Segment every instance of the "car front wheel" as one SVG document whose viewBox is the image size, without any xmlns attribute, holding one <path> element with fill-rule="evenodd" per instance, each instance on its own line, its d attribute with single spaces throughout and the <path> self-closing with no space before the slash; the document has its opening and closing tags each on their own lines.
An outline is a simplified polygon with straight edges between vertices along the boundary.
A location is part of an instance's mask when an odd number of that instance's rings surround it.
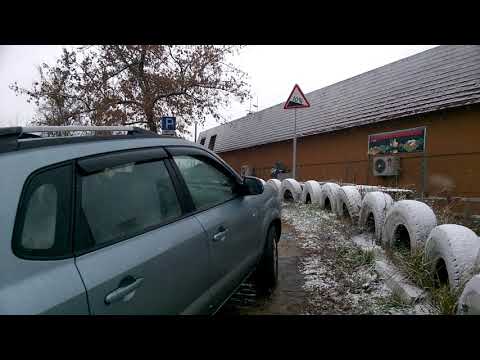
<svg viewBox="0 0 480 360">
<path fill-rule="evenodd" d="M 278 257 L 277 236 L 277 232 L 275 226 L 271 226 L 268 232 L 264 252 L 262 258 L 256 270 L 255 276 L 255 280 L 258 292 L 266 295 L 272 292 L 277 284 L 278 278 Z"/>
</svg>

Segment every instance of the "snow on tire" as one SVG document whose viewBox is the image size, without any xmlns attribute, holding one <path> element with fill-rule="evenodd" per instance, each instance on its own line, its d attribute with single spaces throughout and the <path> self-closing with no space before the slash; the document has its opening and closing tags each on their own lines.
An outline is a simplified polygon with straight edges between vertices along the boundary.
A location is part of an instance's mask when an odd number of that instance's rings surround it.
<svg viewBox="0 0 480 360">
<path fill-rule="evenodd" d="M 302 195 L 302 190 L 300 184 L 295 180 L 291 178 L 288 178 L 283 180 L 281 184 L 281 188 L 280 192 L 282 201 L 283 200 L 289 200 L 290 195 L 292 197 L 293 201 L 297 202 L 300 201 L 301 193 Z"/>
<path fill-rule="evenodd" d="M 359 226 L 365 229 L 373 230 L 375 237 L 380 242 L 382 237 L 382 232 L 387 212 L 393 204 L 394 202 L 391 196 L 385 193 L 378 191 L 371 192 L 368 192 L 363 199 L 359 216 Z"/>
<path fill-rule="evenodd" d="M 356 186 L 342 186 L 338 192 L 338 199 L 337 216 L 349 216 L 353 224 L 356 224 L 357 222 L 362 201 L 361 196 Z M 344 212 L 346 208 L 347 214 Z"/>
<path fill-rule="evenodd" d="M 357 188 L 362 198 L 363 199 L 367 193 L 376 191 L 380 191 L 379 190 L 378 186 L 364 185 L 357 185 Z"/>
<path fill-rule="evenodd" d="M 267 182 L 267 184 L 270 184 L 276 191 L 280 193 L 281 187 L 281 181 L 277 179 L 269 179 Z"/>
<path fill-rule="evenodd" d="M 466 227 L 454 224 L 445 224 L 436 227 L 432 230 L 425 245 L 425 259 L 441 284 L 448 284 L 453 291 L 459 290 L 474 274 L 476 257 L 480 247 L 480 240 L 473 231 Z"/>
<path fill-rule="evenodd" d="M 338 200 L 338 192 L 340 188 L 341 187 L 337 184 L 333 183 L 326 183 L 322 186 L 320 200 L 319 204 L 322 209 L 325 209 L 329 207 L 334 212 L 336 212 Z"/>
<path fill-rule="evenodd" d="M 387 213 L 382 232 L 382 240 L 383 244 L 390 247 L 400 242 L 405 242 L 405 244 L 410 250 L 421 249 L 428 237 L 431 231 L 437 224 L 436 216 L 431 208 L 424 203 L 413 200 L 402 200 L 395 203 Z"/>
<path fill-rule="evenodd" d="M 318 183 L 317 181 L 309 180 L 304 183 L 304 185 L 301 196 L 301 202 L 304 203 L 304 204 L 309 202 L 314 204 L 318 204 L 320 200 L 321 191 L 321 187 Z"/>
<path fill-rule="evenodd" d="M 467 282 L 463 291 L 458 301 L 457 314 L 462 315 L 480 315 L 480 274 L 474 276 Z"/>
<path fill-rule="evenodd" d="M 480 273 L 480 251 L 479 249 L 477 256 L 476 255 L 475 267 L 474 272 L 476 273 Z"/>
</svg>

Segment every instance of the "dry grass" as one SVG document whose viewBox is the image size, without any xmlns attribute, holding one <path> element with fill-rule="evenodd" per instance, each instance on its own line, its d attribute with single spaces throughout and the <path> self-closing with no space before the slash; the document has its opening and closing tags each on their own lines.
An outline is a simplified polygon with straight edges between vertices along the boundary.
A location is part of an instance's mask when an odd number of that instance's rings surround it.
<svg viewBox="0 0 480 360">
<path fill-rule="evenodd" d="M 415 250 L 411 252 L 405 249 L 396 249 L 395 253 L 388 249 L 387 253 L 394 263 L 406 277 L 416 285 L 430 294 L 431 300 L 438 313 L 444 315 L 455 315 L 458 298 L 461 294 L 461 290 L 456 291 L 452 291 L 448 285 L 439 285 L 435 274 L 432 270 L 431 264 L 425 261 L 424 250 Z"/>
<path fill-rule="evenodd" d="M 406 305 L 401 297 L 396 292 L 392 292 L 391 295 L 386 297 L 382 299 L 380 299 L 379 304 L 383 310 L 387 311 L 388 312 L 392 310 L 404 310 L 406 307 Z"/>
<path fill-rule="evenodd" d="M 431 200 L 424 201 L 432 208 L 437 218 L 438 225 L 447 224 L 456 224 L 464 226 L 471 229 L 473 231 L 478 235 L 480 234 L 480 221 L 477 220 L 468 213 L 463 214 L 455 213 L 454 209 L 461 203 L 461 199 L 454 199 L 448 198 L 445 204 L 439 201 Z"/>
<path fill-rule="evenodd" d="M 434 304 L 437 308 L 440 314 L 445 315 L 455 315 L 457 307 L 458 301 L 461 291 L 452 291 L 447 284 L 440 287 L 431 289 L 431 293 L 432 299 Z"/>
</svg>

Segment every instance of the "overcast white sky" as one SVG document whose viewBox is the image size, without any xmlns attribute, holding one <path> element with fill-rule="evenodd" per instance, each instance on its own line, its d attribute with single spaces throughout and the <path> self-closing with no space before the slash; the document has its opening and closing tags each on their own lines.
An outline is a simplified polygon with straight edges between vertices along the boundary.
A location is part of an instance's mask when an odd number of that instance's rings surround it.
<svg viewBox="0 0 480 360">
<path fill-rule="evenodd" d="M 305 94 L 310 92 L 406 57 L 434 47 L 433 45 L 421 45 L 367 46 L 363 45 L 347 46 L 302 46 L 255 46 L 246 46 L 233 61 L 240 68 L 248 73 L 253 96 L 252 110 L 256 110 L 253 106 L 258 102 L 258 111 L 285 101 L 296 82 L 299 84 Z M 35 109 L 33 105 L 27 103 L 24 97 L 18 97 L 7 87 L 16 80 L 22 86 L 29 87 L 38 76 L 37 66 L 44 62 L 53 63 L 60 54 L 63 46 L 46 46 L 42 45 L 24 46 L 0 46 L 0 126 L 25 125 L 31 118 Z M 242 104 L 234 102 L 228 109 L 221 110 L 225 119 L 233 120 L 245 115 L 250 108 L 250 102 Z M 198 131 L 218 125 L 213 121 L 208 120 L 203 127 L 199 126 Z"/>
</svg>

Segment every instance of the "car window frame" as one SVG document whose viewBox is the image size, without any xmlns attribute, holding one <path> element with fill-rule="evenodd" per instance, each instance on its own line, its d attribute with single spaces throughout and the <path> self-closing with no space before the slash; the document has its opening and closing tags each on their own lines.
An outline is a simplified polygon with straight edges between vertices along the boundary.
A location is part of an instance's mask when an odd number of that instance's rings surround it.
<svg viewBox="0 0 480 360">
<path fill-rule="evenodd" d="M 217 164 L 220 169 L 219 170 L 227 176 L 233 179 L 236 185 L 241 185 L 242 179 L 235 171 L 218 156 L 208 151 L 194 146 L 176 145 L 170 145 L 165 147 L 165 149 L 169 155 L 171 163 L 183 188 L 183 192 L 185 192 L 188 198 L 189 203 L 192 208 L 190 215 L 194 215 L 214 208 L 242 197 L 242 196 L 235 188 L 235 195 L 231 198 L 207 207 L 197 208 L 194 203 L 193 198 L 181 172 L 174 160 L 173 156 L 194 156 L 194 155 L 207 157 L 213 162 Z"/>
<path fill-rule="evenodd" d="M 61 260 L 68 259 L 73 257 L 73 232 L 74 214 L 75 194 L 74 190 L 75 186 L 75 169 L 74 160 L 68 160 L 39 168 L 29 174 L 23 185 L 15 214 L 14 226 L 11 241 L 11 249 L 13 254 L 18 258 L 26 260 L 42 261 Z M 67 230 L 68 237 L 67 242 L 71 245 L 65 248 L 64 254 L 60 255 L 48 254 L 48 249 L 32 249 L 28 252 L 21 244 L 21 235 L 25 221 L 26 211 L 32 194 L 30 190 L 30 186 L 37 176 L 46 172 L 59 168 L 70 166 L 70 203 L 65 207 L 70 210 L 66 215 L 68 219 Z M 28 200 L 26 198 L 28 194 Z M 58 219 L 58 211 L 57 216 Z"/>
<path fill-rule="evenodd" d="M 164 157 L 154 158 L 148 155 L 148 150 L 164 150 L 164 146 L 158 146 L 154 147 L 128 149 L 107 153 L 101 153 L 81 158 L 75 159 L 75 208 L 74 213 L 75 223 L 73 231 L 73 255 L 77 257 L 109 247 L 121 242 L 129 240 L 181 220 L 188 216 L 189 209 L 188 204 L 185 200 L 185 196 L 180 188 L 176 175 L 169 161 L 167 152 L 165 152 Z M 139 150 L 147 150 L 147 155 L 144 161 L 137 157 L 135 163 L 161 162 L 164 164 L 172 184 L 175 194 L 180 206 L 181 214 L 173 219 L 170 219 L 148 227 L 129 235 L 121 236 L 104 243 L 86 247 L 79 238 L 80 232 L 77 224 L 81 214 L 81 208 L 82 184 L 81 180 L 82 176 L 93 174 L 99 171 L 97 166 L 96 171 L 87 174 L 78 166 L 78 162 L 88 159 L 102 158 L 102 160 L 110 154 L 114 156 L 119 155 L 125 160 L 122 164 L 114 160 L 115 166 L 121 166 L 132 162 L 132 157 L 128 156 L 128 153 L 139 152 Z M 104 169 L 110 167 L 105 165 Z"/>
</svg>

